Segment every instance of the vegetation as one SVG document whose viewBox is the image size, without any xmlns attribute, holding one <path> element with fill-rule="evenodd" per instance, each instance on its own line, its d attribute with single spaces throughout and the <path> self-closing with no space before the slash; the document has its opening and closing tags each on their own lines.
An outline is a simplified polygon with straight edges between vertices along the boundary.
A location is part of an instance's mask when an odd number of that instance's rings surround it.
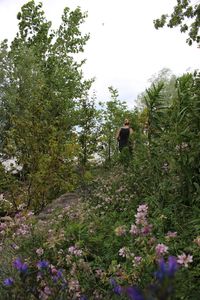
<svg viewBox="0 0 200 300">
<path fill-rule="evenodd" d="M 82 52 L 89 35 L 82 36 L 80 27 L 86 16 L 78 8 L 73 11 L 65 7 L 62 19 L 62 23 L 57 31 L 50 30 L 51 24 L 44 17 L 41 4 L 35 5 L 33 0 L 24 5 L 18 15 L 19 23 L 19 32 L 9 48 L 6 41 L 1 42 L 0 59 L 1 68 L 0 75 L 0 129 L 1 149 L 0 180 L 0 300 L 47 299 L 78 299 L 189 300 L 196 300 L 200 298 L 199 284 L 200 264 L 199 248 L 200 244 L 200 164 L 199 160 L 200 106 L 200 75 L 199 71 L 184 74 L 178 78 L 165 69 L 152 78 L 150 87 L 140 95 L 138 108 L 131 110 L 126 106 L 126 102 L 119 99 L 118 91 L 113 87 L 109 87 L 110 97 L 106 103 L 100 103 L 97 108 L 95 94 L 90 99 L 89 92 L 93 80 L 84 80 L 78 54 Z M 133 151 L 132 155 L 125 149 L 119 154 L 116 143 L 116 133 L 125 118 L 129 118 L 133 132 L 131 139 Z M 53 200 L 63 194 L 72 191 L 79 195 L 78 202 L 54 206 Z M 5 159 L 16 159 L 18 166 L 14 165 L 8 170 L 4 165 Z M 52 203 L 51 211 L 44 220 L 41 215 L 48 203 Z"/>
<path fill-rule="evenodd" d="M 176 27 L 180 27 L 180 32 L 183 33 L 188 33 L 188 37 L 186 41 L 191 46 L 193 42 L 199 44 L 200 42 L 200 36 L 199 32 L 200 22 L 200 5 L 199 1 L 195 1 L 191 3 L 191 1 L 189 0 L 177 0 L 177 3 L 174 8 L 173 11 L 170 16 L 168 14 L 164 14 L 158 19 L 154 20 L 154 25 L 156 29 L 162 28 L 165 24 L 166 25 L 171 28 Z"/>
</svg>

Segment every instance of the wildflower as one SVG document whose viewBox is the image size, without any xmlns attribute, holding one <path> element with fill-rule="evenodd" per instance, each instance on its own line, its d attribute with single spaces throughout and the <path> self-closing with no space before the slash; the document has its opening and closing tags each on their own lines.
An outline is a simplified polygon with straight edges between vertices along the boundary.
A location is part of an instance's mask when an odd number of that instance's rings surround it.
<svg viewBox="0 0 200 300">
<path fill-rule="evenodd" d="M 76 248 L 75 246 L 71 246 L 68 248 L 68 252 L 71 254 L 74 254 L 74 252 Z"/>
<path fill-rule="evenodd" d="M 5 230 L 7 228 L 7 224 L 5 223 L 0 223 L 0 231 L 3 230 Z"/>
<path fill-rule="evenodd" d="M 19 235 L 23 235 L 23 236 L 29 233 L 30 230 L 28 225 L 24 224 L 20 224 L 22 225 L 17 229 L 16 234 Z"/>
<path fill-rule="evenodd" d="M 57 275 L 58 271 L 55 267 L 51 265 L 50 268 L 51 266 L 51 272 L 53 275 Z"/>
<path fill-rule="evenodd" d="M 51 270 L 51 274 L 53 275 L 52 278 L 53 281 L 56 282 L 61 278 L 63 278 L 63 275 L 62 270 L 58 270 L 54 267 L 52 265 Z"/>
<path fill-rule="evenodd" d="M 145 300 L 145 299 L 140 291 L 137 287 L 129 287 L 125 289 L 125 293 L 128 295 L 129 299 L 134 300 Z"/>
<path fill-rule="evenodd" d="M 139 225 L 146 225 L 147 223 L 146 217 L 146 213 L 144 212 L 137 212 L 136 216 L 135 214 L 136 220 L 136 224 Z"/>
<path fill-rule="evenodd" d="M 143 235 L 147 235 L 151 233 L 152 229 L 153 226 L 151 224 L 147 224 L 147 225 L 142 228 L 141 227 L 141 232 Z"/>
<path fill-rule="evenodd" d="M 38 248 L 36 251 L 37 255 L 39 256 L 43 255 L 44 251 L 43 248 Z"/>
<path fill-rule="evenodd" d="M 155 272 L 155 277 L 161 282 L 166 278 L 173 278 L 178 268 L 177 261 L 178 260 L 174 257 L 172 256 L 171 255 L 166 263 L 162 257 L 159 262 L 159 267 L 158 271 Z"/>
<path fill-rule="evenodd" d="M 47 295 L 51 295 L 51 291 L 49 287 L 47 286 L 45 286 L 44 291 L 45 294 Z"/>
<path fill-rule="evenodd" d="M 40 260 L 37 264 L 38 269 L 47 269 L 49 267 L 49 263 L 47 261 L 43 260 L 41 262 Z"/>
<path fill-rule="evenodd" d="M 57 273 L 57 277 L 59 278 L 63 277 L 63 271 L 62 270 L 58 270 Z"/>
<path fill-rule="evenodd" d="M 115 234 L 118 236 L 124 236 L 126 233 L 126 229 L 124 225 L 122 226 L 120 226 L 115 229 Z"/>
<path fill-rule="evenodd" d="M 185 265 L 183 266 L 188 267 L 188 263 L 192 263 L 193 261 L 193 256 L 189 255 L 190 254 L 186 255 L 184 252 L 183 254 L 178 256 L 178 260 L 176 261 L 181 265 Z"/>
<path fill-rule="evenodd" d="M 118 286 L 116 282 L 112 277 L 110 280 L 110 282 L 113 288 L 114 293 L 118 295 L 121 295 L 122 293 L 122 288 L 119 284 Z"/>
<path fill-rule="evenodd" d="M 168 247 L 161 243 L 157 245 L 155 249 L 156 249 L 156 254 L 159 256 L 164 254 L 168 252 Z"/>
<path fill-rule="evenodd" d="M 147 214 L 148 210 L 148 205 L 146 204 L 142 204 L 144 205 L 140 205 L 137 209 L 137 212 L 142 212 L 146 214 Z"/>
<path fill-rule="evenodd" d="M 83 294 L 80 298 L 80 300 L 87 300 L 87 297 L 84 295 Z"/>
<path fill-rule="evenodd" d="M 119 256 L 125 257 L 129 257 L 130 255 L 130 250 L 126 247 L 122 247 L 119 251 Z"/>
<path fill-rule="evenodd" d="M 130 231 L 131 235 L 136 235 L 140 232 L 139 231 L 138 227 L 134 224 L 132 224 L 131 227 Z"/>
<path fill-rule="evenodd" d="M 174 238 L 177 237 L 177 232 L 174 232 L 168 231 L 166 237 L 166 239 Z"/>
<path fill-rule="evenodd" d="M 28 265 L 27 264 L 22 262 L 18 257 L 13 263 L 13 266 L 19 271 L 23 273 L 27 272 L 28 268 Z"/>
<path fill-rule="evenodd" d="M 9 287 L 13 285 L 14 284 L 14 280 L 10 277 L 8 278 L 6 278 L 3 283 L 5 287 L 6 286 Z"/>
<path fill-rule="evenodd" d="M 68 249 L 68 251 L 69 253 L 79 257 L 83 255 L 83 251 L 79 249 L 78 249 L 74 246 L 70 246 Z"/>
<path fill-rule="evenodd" d="M 142 257 L 138 256 L 135 256 L 134 259 L 134 265 L 139 265 L 141 263 Z"/>
</svg>

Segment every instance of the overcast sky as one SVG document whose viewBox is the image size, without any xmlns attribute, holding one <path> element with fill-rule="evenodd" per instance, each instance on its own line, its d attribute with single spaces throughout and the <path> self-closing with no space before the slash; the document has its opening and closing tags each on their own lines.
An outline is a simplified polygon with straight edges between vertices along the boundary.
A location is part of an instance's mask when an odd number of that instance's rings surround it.
<svg viewBox="0 0 200 300">
<path fill-rule="evenodd" d="M 180 75 L 189 70 L 200 69 L 200 49 L 195 45 L 190 47 L 185 43 L 186 35 L 180 33 L 178 29 L 164 29 L 156 30 L 153 25 L 153 20 L 162 14 L 171 12 L 177 0 L 86 0 L 42 0 L 43 8 L 46 14 L 46 18 L 53 23 L 53 29 L 59 26 L 63 9 L 67 6 L 73 9 L 78 6 L 89 13 L 83 28 L 83 32 L 89 32 L 91 37 L 86 46 L 84 56 L 87 60 L 84 70 L 86 78 L 96 77 L 92 90 L 96 91 L 98 100 L 105 101 L 109 99 L 108 85 L 118 89 L 119 93 L 119 98 L 126 101 L 130 107 L 133 107 L 138 94 L 142 92 L 148 87 L 149 83 L 148 79 L 154 74 L 165 68 L 171 69 L 174 74 Z M 18 29 L 16 16 L 22 5 L 28 2 L 27 0 L 0 0 L 0 40 L 7 38 L 11 41 L 14 37 Z"/>
</svg>

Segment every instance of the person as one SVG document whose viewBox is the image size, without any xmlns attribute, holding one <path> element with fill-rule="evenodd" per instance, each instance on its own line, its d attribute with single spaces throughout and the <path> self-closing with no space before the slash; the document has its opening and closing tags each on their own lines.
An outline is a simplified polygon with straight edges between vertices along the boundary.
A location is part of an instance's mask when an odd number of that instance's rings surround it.
<svg viewBox="0 0 200 300">
<path fill-rule="evenodd" d="M 133 130 L 130 126 L 129 120 L 127 119 L 125 119 L 124 124 L 118 131 L 117 134 L 117 140 L 119 145 L 119 149 L 120 153 L 126 146 L 127 148 L 128 146 L 130 154 L 132 151 L 132 149 L 130 141 L 130 136 L 133 132 Z"/>
</svg>

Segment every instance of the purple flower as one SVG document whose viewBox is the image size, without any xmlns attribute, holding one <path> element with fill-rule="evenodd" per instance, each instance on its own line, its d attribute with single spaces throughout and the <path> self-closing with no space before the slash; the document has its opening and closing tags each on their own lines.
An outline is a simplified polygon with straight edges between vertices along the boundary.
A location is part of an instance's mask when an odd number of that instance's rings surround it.
<svg viewBox="0 0 200 300">
<path fill-rule="evenodd" d="M 14 284 L 14 280 L 10 277 L 8 278 L 6 278 L 3 283 L 5 287 L 6 286 L 9 287 L 13 285 Z"/>
<path fill-rule="evenodd" d="M 82 295 L 80 298 L 80 300 L 87 300 L 86 296 Z"/>
<path fill-rule="evenodd" d="M 129 298 L 129 299 L 134 300 L 145 300 L 145 299 L 140 291 L 137 287 L 127 287 L 125 291 Z"/>
<path fill-rule="evenodd" d="M 37 267 L 40 269 L 47 269 L 49 267 L 49 263 L 47 261 L 43 260 L 41 262 L 40 260 L 37 264 Z"/>
<path fill-rule="evenodd" d="M 174 277 L 175 273 L 176 272 L 178 268 L 177 259 L 175 257 L 171 256 L 168 258 L 168 276 L 170 277 Z"/>
<path fill-rule="evenodd" d="M 110 280 L 110 282 L 113 288 L 114 293 L 118 295 L 121 295 L 122 293 L 122 288 L 119 284 L 118 286 L 116 282 L 112 277 Z"/>
<path fill-rule="evenodd" d="M 63 277 L 63 273 L 62 270 L 58 270 L 57 275 L 58 278 L 62 278 Z"/>
<path fill-rule="evenodd" d="M 159 267 L 158 271 L 155 272 L 155 277 L 161 282 L 166 278 L 173 278 L 178 268 L 178 266 L 176 258 L 172 256 L 171 255 L 166 263 L 162 257 L 159 262 Z"/>
<path fill-rule="evenodd" d="M 27 264 L 22 262 L 20 259 L 21 258 L 18 258 L 13 262 L 13 266 L 19 271 L 23 273 L 27 272 L 28 268 L 28 265 Z"/>
</svg>

